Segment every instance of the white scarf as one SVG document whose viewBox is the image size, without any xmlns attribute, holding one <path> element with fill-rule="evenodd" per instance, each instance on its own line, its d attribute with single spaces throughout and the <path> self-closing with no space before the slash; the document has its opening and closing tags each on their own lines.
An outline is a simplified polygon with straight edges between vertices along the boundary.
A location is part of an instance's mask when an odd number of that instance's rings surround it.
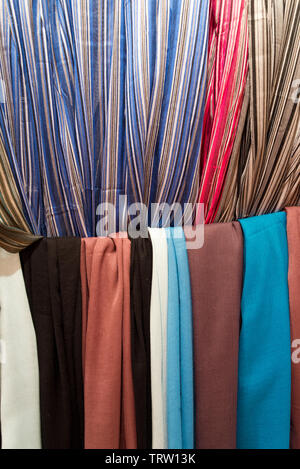
<svg viewBox="0 0 300 469">
<path fill-rule="evenodd" d="M 26 293 L 19 255 L 11 254 L 0 248 L 0 328 L 1 350 L 1 421 L 2 449 L 41 449 L 41 444 L 39 389 L 39 373 L 36 338 Z"/>
<path fill-rule="evenodd" d="M 152 403 L 152 445 L 153 449 L 168 449 L 167 436 L 166 388 L 167 378 L 167 371 L 166 367 L 167 357 L 167 321 L 168 299 L 168 250 L 165 229 L 149 228 L 152 243 L 153 253 L 153 268 L 151 297 L 150 320 L 151 361 L 151 381 Z"/>
</svg>

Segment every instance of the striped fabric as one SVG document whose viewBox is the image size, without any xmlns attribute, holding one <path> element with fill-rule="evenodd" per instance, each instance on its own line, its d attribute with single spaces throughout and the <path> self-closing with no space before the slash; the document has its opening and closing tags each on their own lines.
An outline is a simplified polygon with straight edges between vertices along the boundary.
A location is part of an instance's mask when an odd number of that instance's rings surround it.
<svg viewBox="0 0 300 469">
<path fill-rule="evenodd" d="M 33 233 L 51 236 L 74 235 L 85 237 L 95 235 L 97 206 L 100 202 L 117 204 L 118 195 L 128 194 L 128 202 L 195 202 L 199 187 L 198 181 L 201 135 L 205 96 L 209 0 L 182 1 L 172 0 L 50 0 L 3 0 L 0 5 L 0 132 L 28 225 Z"/>
<path fill-rule="evenodd" d="M 273 0 L 249 0 L 248 16 L 249 20 L 249 86 L 237 135 L 237 142 L 233 151 L 227 175 L 227 179 L 218 212 L 215 221 L 228 221 L 236 218 L 278 211 L 285 206 L 299 204 L 300 192 L 300 136 L 299 132 L 300 106 L 299 94 L 296 88 L 300 74 L 300 2 L 296 0 L 277 1 Z"/>
<path fill-rule="evenodd" d="M 22 204 L 16 187 L 7 156 L 3 147 L 3 143 L 0 137 L 0 220 L 0 246 L 10 252 L 15 253 L 29 245 L 38 239 L 37 237 L 32 235 L 22 211 Z"/>
<path fill-rule="evenodd" d="M 244 96 L 248 66 L 248 41 L 247 18 L 247 0 L 210 0 L 210 21 L 208 51 L 208 66 L 207 89 L 203 127 L 203 132 L 201 158 L 201 179 L 199 197 L 199 202 L 205 204 L 205 219 L 207 223 L 212 222 L 215 216 L 222 190 L 228 164 L 234 142 Z"/>
</svg>

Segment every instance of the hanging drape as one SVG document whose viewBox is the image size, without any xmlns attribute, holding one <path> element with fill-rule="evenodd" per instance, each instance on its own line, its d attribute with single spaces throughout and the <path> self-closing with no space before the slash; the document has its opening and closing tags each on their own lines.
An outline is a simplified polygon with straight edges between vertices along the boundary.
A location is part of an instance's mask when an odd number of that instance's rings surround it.
<svg viewBox="0 0 300 469">
<path fill-rule="evenodd" d="M 152 409 L 152 449 L 168 449 L 167 422 L 167 323 L 168 301 L 168 249 L 165 229 L 153 228 L 149 228 L 152 246 L 153 256 L 152 283 L 151 296 L 150 319 L 151 367 L 151 387 Z"/>
<path fill-rule="evenodd" d="M 242 449 L 288 449 L 290 441 L 291 389 L 291 355 L 288 276 L 288 249 L 286 229 L 286 212 L 278 213 L 240 220 L 244 237 L 244 269 L 243 290 L 241 304 L 241 327 L 239 348 L 237 427 L 237 448 Z"/>
<path fill-rule="evenodd" d="M 152 448 L 152 417 L 151 394 L 151 364 L 150 341 L 150 312 L 151 298 L 152 276 L 152 245 L 149 238 L 131 239 L 130 291 L 131 323 L 131 347 L 132 371 L 135 400 L 136 429 L 137 437 L 137 449 L 143 449 Z"/>
<path fill-rule="evenodd" d="M 184 233 L 181 227 L 166 229 L 168 249 L 168 301 L 167 324 L 167 425 L 168 449 L 190 449 L 194 447 L 194 400 L 193 377 L 193 346 L 192 317 L 192 302 L 188 258 Z"/>
<path fill-rule="evenodd" d="M 300 142 L 299 133 L 300 103 L 297 91 L 297 85 L 300 74 L 300 3 L 296 1 L 250 0 L 248 4 L 249 54 L 249 93 L 245 104 L 244 115 L 239 124 L 238 136 L 240 143 L 232 153 L 227 178 L 217 216 L 215 221 L 230 221 L 237 218 L 277 211 L 285 207 L 299 203 L 300 169 Z M 247 109 L 247 99 L 249 99 L 249 105 Z"/>
<path fill-rule="evenodd" d="M 206 59 L 208 28 L 208 0 L 185 1 L 165 0 L 141 2 L 137 0 L 117 0 L 53 1 L 39 0 L 32 2 L 13 0 L 2 0 L 0 8 L 0 134 L 22 204 L 27 223 L 33 233 L 50 236 L 65 235 L 91 236 L 96 234 L 96 210 L 99 203 L 114 203 L 118 211 L 118 195 L 127 194 L 129 203 L 136 202 L 195 202 L 199 185 L 198 179 L 201 136 L 206 78 Z"/>
<path fill-rule="evenodd" d="M 201 248 L 188 250 L 192 297 L 193 319 L 194 365 L 195 411 L 195 449 L 236 449 L 237 395 L 238 361 L 240 318 L 240 309 L 242 289 L 243 249 L 243 236 L 239 222 L 225 224 L 214 224 L 205 226 L 204 235 L 204 243 Z M 185 234 L 190 238 L 190 228 L 185 228 Z"/>
<path fill-rule="evenodd" d="M 213 222 L 222 191 L 225 176 L 235 138 L 244 96 L 248 66 L 247 0 L 210 0 L 210 7 L 208 55 L 207 88 L 203 126 L 203 131 L 200 166 L 200 183 L 199 202 L 205 204 L 205 222 Z"/>
<path fill-rule="evenodd" d="M 23 214 L 21 201 L 17 189 L 1 137 L 0 138 L 0 246 L 8 251 L 13 253 L 17 252 L 31 244 L 39 238 L 31 235 L 29 227 Z"/>
<path fill-rule="evenodd" d="M 91 238 L 82 240 L 81 249 L 81 266 L 83 313 L 83 326 L 82 330 L 83 344 L 82 354 L 83 358 L 85 416 L 85 449 L 136 449 L 136 436 L 135 409 L 131 356 L 130 303 L 130 241 L 126 238 L 118 237 L 116 238 Z"/>
<path fill-rule="evenodd" d="M 43 449 L 83 449 L 83 387 L 81 354 L 82 350 L 81 341 L 82 324 L 81 313 L 80 251 L 80 239 L 74 238 L 62 239 L 44 239 L 29 247 L 21 252 L 21 259 L 28 298 L 37 340 L 40 380 L 40 392 L 42 445 Z"/>
<path fill-rule="evenodd" d="M 26 292 L 19 255 L 8 253 L 0 247 L 0 328 L 1 350 L 1 395 L 0 399 L 1 415 L 1 449 L 41 449 L 41 442 L 40 400 L 39 377 L 39 369 L 36 338 Z"/>
<path fill-rule="evenodd" d="M 292 353 L 292 366 L 291 370 L 292 374 L 291 397 L 291 426 L 290 447 L 293 449 L 300 449 L 300 376 L 299 359 L 300 319 L 300 295 L 299 291 L 300 279 L 300 207 L 290 207 L 286 209 L 287 219 L 287 233 L 289 256 L 288 282 L 289 290 L 290 318 Z"/>
</svg>

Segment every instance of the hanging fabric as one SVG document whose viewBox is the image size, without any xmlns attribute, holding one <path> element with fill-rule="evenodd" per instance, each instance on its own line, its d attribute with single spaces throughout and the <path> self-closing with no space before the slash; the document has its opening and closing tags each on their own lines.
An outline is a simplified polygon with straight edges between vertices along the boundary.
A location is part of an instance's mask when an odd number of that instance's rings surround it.
<svg viewBox="0 0 300 469">
<path fill-rule="evenodd" d="M 83 359 L 84 381 L 85 418 L 85 449 L 136 449 L 136 436 L 135 408 L 131 358 L 130 311 L 130 240 L 121 236 L 114 238 L 91 238 L 82 240 L 81 249 L 81 267 L 83 311 Z"/>
<path fill-rule="evenodd" d="M 241 449 L 288 449 L 290 436 L 291 394 L 291 353 L 288 282 L 288 251 L 286 229 L 286 213 L 279 213 L 240 220 L 244 236 L 244 282 L 241 306 L 242 322 L 239 347 L 237 436 L 237 447 Z"/>
<path fill-rule="evenodd" d="M 192 320 L 192 306 L 188 259 L 183 229 L 178 227 L 166 229 L 168 248 L 168 306 L 167 329 L 167 417 L 168 449 L 192 449 L 194 445 L 194 402 L 193 379 L 193 343 Z"/>
<path fill-rule="evenodd" d="M 300 171 L 300 102 L 297 91 L 300 68 L 300 3 L 296 1 L 272 1 L 250 0 L 248 9 L 249 49 L 249 106 L 244 128 L 240 130 L 244 134 L 239 150 L 233 153 L 230 162 L 228 174 L 228 182 L 224 189 L 222 197 L 226 202 L 225 207 L 222 201 L 216 221 L 229 221 L 233 219 L 273 212 L 298 203 L 299 199 Z"/>
<path fill-rule="evenodd" d="M 287 232 L 289 256 L 289 268 L 288 275 L 289 295 L 290 313 L 291 333 L 292 355 L 292 366 L 291 411 L 291 432 L 290 445 L 291 449 L 300 449 L 300 371 L 299 364 L 300 326 L 299 322 L 300 308 L 300 296 L 299 292 L 300 278 L 300 207 L 290 207 L 286 209 L 287 219 Z"/>
<path fill-rule="evenodd" d="M 240 319 L 240 308 L 242 289 L 243 250 L 243 235 L 239 223 L 235 223 L 206 225 L 204 233 L 204 245 L 199 249 L 188 249 L 188 255 L 191 281 L 193 316 L 195 415 L 195 448 L 202 449 L 236 449 L 236 440 L 238 369 L 238 354 Z M 185 228 L 186 237 L 191 238 L 191 229 Z"/>
<path fill-rule="evenodd" d="M 137 449 L 147 449 L 152 448 L 152 421 L 151 398 L 151 366 L 150 343 L 150 309 L 152 277 L 152 246 L 150 238 L 143 238 L 131 239 L 130 293 L 131 317 L 131 327 L 132 371 L 135 400 L 136 430 L 137 436 Z"/>
<path fill-rule="evenodd" d="M 203 114 L 205 95 L 209 0 L 195 0 L 192 4 L 175 0 L 142 2 L 135 0 L 72 2 L 65 0 L 58 2 L 20 2 L 16 0 L 2 0 L 0 10 L 0 93 L 4 98 L 0 104 L 0 132 L 30 230 L 34 233 L 46 236 L 92 236 L 96 234 L 97 204 L 113 204 L 119 216 L 119 196 L 127 194 L 129 203 L 142 202 L 148 205 L 152 202 L 183 203 L 196 201 L 199 184 L 198 177 Z"/>
<path fill-rule="evenodd" d="M 40 376 L 42 441 L 43 449 L 78 449 L 83 448 L 83 391 L 81 349 L 81 334 L 82 330 L 81 311 L 80 254 L 80 239 L 72 238 L 64 239 L 44 239 L 22 251 L 21 258 L 27 292 L 37 339 L 38 355 Z"/>
<path fill-rule="evenodd" d="M 27 246 L 39 239 L 39 237 L 32 235 L 22 210 L 22 205 L 8 160 L 1 138 L 0 139 L 0 185 L 1 189 L 0 194 L 0 247 L 12 253 L 18 252 Z"/>
<path fill-rule="evenodd" d="M 1 366 L 1 427 L 2 449 L 41 449 L 41 444 L 39 374 L 36 339 L 23 278 L 19 255 L 7 253 L 0 247 L 0 322 L 1 354 L 0 358 Z"/>
<path fill-rule="evenodd" d="M 168 248 L 165 229 L 153 228 L 149 228 L 153 251 L 153 264 L 150 317 L 151 351 L 151 385 L 152 407 L 152 449 L 168 449 L 167 420 L 167 324 L 168 302 Z"/>
<path fill-rule="evenodd" d="M 248 67 L 248 41 L 247 18 L 247 0 L 210 0 L 210 7 L 208 57 L 207 88 L 204 117 L 200 167 L 200 185 L 199 202 L 205 204 L 205 218 L 207 224 L 214 220 L 215 215 L 221 195 L 226 172 L 235 138 L 244 96 Z"/>
</svg>

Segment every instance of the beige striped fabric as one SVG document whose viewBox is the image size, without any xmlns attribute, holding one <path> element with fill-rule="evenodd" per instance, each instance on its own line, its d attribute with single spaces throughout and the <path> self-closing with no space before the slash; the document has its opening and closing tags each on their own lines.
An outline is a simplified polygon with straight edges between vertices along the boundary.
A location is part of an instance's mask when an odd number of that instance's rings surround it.
<svg viewBox="0 0 300 469">
<path fill-rule="evenodd" d="M 287 206 L 299 204 L 300 192 L 300 134 L 299 130 L 300 106 L 298 89 L 300 74 L 300 0 L 248 0 L 249 58 L 249 73 L 247 89 L 236 139 L 227 174 L 221 201 L 215 222 L 226 222 L 240 218 L 278 211 Z"/>
<path fill-rule="evenodd" d="M 2 140 L 0 139 L 0 214 L 0 247 L 1 247 L 12 253 L 16 253 L 36 241 L 39 237 L 32 235 L 23 214 L 21 201 L 19 197 L 13 176 L 3 144 Z"/>
</svg>

